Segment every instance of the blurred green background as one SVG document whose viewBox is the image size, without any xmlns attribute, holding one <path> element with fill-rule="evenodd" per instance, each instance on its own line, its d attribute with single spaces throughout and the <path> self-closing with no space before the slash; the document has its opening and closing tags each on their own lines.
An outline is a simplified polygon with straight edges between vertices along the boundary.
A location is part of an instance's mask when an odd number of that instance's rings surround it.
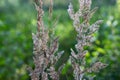
<svg viewBox="0 0 120 80">
<path fill-rule="evenodd" d="M 32 49 L 33 48 L 32 41 L 31 33 L 36 31 L 36 15 L 37 13 L 34 6 L 33 1 L 34 0 L 0 0 L 0 80 L 29 80 L 29 78 L 28 74 L 26 70 L 26 65 L 30 65 L 33 66 L 33 62 L 32 57 L 33 56 Z M 89 53 L 87 53 L 86 60 L 87 64 L 90 65 L 95 62 L 97 61 L 101 61 L 105 63 L 109 64 L 108 67 L 100 71 L 100 73 L 95 73 L 88 76 L 94 76 L 92 75 L 96 74 L 95 80 L 120 80 L 120 0 L 93 0 L 93 3 L 92 8 L 96 6 L 100 8 L 98 10 L 95 14 L 91 20 L 91 23 L 95 22 L 96 20 L 100 19 L 104 20 L 104 22 L 100 27 L 99 31 L 94 34 L 94 40 L 93 45 L 89 47 Z M 76 43 L 76 32 L 75 32 L 73 27 L 72 26 L 72 21 L 69 17 L 67 10 L 69 2 L 70 1 L 73 3 L 75 10 L 79 9 L 78 8 L 78 4 L 77 0 L 58 0 L 54 0 L 54 5 L 53 20 L 50 20 L 49 21 L 48 14 L 49 0 L 44 0 L 44 8 L 45 12 L 44 19 L 45 26 L 46 26 L 50 29 L 52 28 L 51 24 L 53 23 L 51 21 L 56 20 L 54 19 L 58 18 L 58 22 L 56 26 L 56 36 L 59 36 L 60 50 L 64 50 L 65 52 L 61 59 L 59 61 L 58 66 L 62 64 L 62 62 L 66 62 L 65 68 L 64 68 L 60 77 L 61 79 L 59 80 L 73 80 L 73 77 L 71 73 L 71 67 L 68 61 L 67 61 L 70 54 L 70 48 L 74 48 L 74 46 Z"/>
</svg>

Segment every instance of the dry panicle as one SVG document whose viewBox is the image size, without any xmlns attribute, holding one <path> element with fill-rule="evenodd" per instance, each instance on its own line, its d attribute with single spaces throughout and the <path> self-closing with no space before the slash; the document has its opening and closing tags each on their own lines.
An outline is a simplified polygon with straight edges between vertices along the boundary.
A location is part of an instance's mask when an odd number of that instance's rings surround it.
<svg viewBox="0 0 120 80">
<path fill-rule="evenodd" d="M 71 50 L 71 54 L 70 58 L 72 66 L 74 70 L 74 76 L 75 80 L 82 80 L 84 75 L 84 73 L 91 72 L 97 72 L 101 69 L 106 67 L 107 65 L 103 63 L 99 62 L 95 63 L 92 67 L 84 69 L 86 68 L 83 66 L 87 65 L 85 63 L 85 56 L 87 52 L 84 48 L 86 46 L 90 46 L 92 42 L 91 41 L 93 37 L 92 34 L 96 32 L 99 28 L 99 26 L 102 22 L 102 20 L 99 20 L 94 23 L 90 25 L 90 20 L 97 9 L 98 8 L 95 8 L 91 10 L 91 6 L 92 2 L 91 0 L 79 0 L 79 10 L 76 12 L 74 11 L 72 3 L 69 4 L 68 11 L 70 17 L 73 21 L 73 25 L 77 33 L 77 44 L 75 46 L 76 50 L 75 52 L 72 48 Z M 82 22 L 81 20 L 82 18 Z"/>
<path fill-rule="evenodd" d="M 54 67 L 58 60 L 61 56 L 63 52 L 62 50 L 62 52 L 58 52 L 58 39 L 59 38 L 55 37 L 51 39 L 50 35 L 49 37 L 49 32 L 45 27 L 43 19 L 44 13 L 43 8 L 42 10 L 43 2 L 42 0 L 35 0 L 35 6 L 38 14 L 37 15 L 37 31 L 36 33 L 32 33 L 33 45 L 34 45 L 33 47 L 33 51 L 34 57 L 33 55 L 34 64 L 35 66 L 33 70 L 32 68 L 28 66 L 28 68 L 27 68 L 30 73 L 31 80 L 49 80 L 48 76 L 51 76 L 49 77 L 53 80 L 59 80 L 59 76 L 60 72 L 55 70 L 55 67 Z M 51 1 L 51 5 L 49 10 L 50 14 L 50 17 L 52 17 L 52 0 Z M 56 57 L 55 54 L 55 53 L 57 53 Z"/>
</svg>

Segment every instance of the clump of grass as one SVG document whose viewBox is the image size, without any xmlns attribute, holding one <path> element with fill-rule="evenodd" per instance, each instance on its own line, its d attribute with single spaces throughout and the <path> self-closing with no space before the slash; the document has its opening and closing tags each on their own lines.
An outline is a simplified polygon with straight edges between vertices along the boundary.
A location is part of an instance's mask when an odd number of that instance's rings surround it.
<svg viewBox="0 0 120 80">
<path fill-rule="evenodd" d="M 64 66 L 60 66 L 58 70 L 55 70 L 55 67 L 54 67 L 58 60 L 64 52 L 63 51 L 59 52 L 58 51 L 58 37 L 50 37 L 55 35 L 53 34 L 49 35 L 49 31 L 45 28 L 43 18 L 44 12 L 42 8 L 43 4 L 43 1 L 41 0 L 35 0 L 35 4 L 37 12 L 38 12 L 37 19 L 37 29 L 36 33 L 32 33 L 33 43 L 34 47 L 33 48 L 33 54 L 34 54 L 33 58 L 35 66 L 33 70 L 29 65 L 28 68 L 27 68 L 30 73 L 31 80 L 48 80 L 50 79 L 55 80 L 59 80 L 59 76 L 63 67 Z M 95 8 L 91 10 L 91 4 L 92 4 L 91 0 L 79 0 L 79 10 L 76 12 L 75 13 L 72 4 L 70 3 L 68 10 L 70 17 L 73 21 L 73 25 L 77 33 L 77 43 L 75 46 L 75 48 L 76 50 L 71 49 L 71 57 L 70 55 L 71 64 L 74 70 L 74 79 L 77 80 L 82 80 L 85 73 L 97 72 L 101 69 L 107 66 L 106 65 L 106 64 L 99 62 L 94 63 L 91 67 L 87 68 L 85 66 L 85 56 L 87 52 L 84 48 L 86 46 L 90 46 L 92 38 L 93 37 L 92 34 L 99 29 L 99 26 L 102 22 L 102 20 L 99 20 L 92 24 L 89 23 L 90 20 L 97 9 L 98 8 Z M 50 1 L 51 5 L 49 9 L 49 16 L 51 19 L 52 15 L 52 10 L 53 2 L 52 0 Z M 54 54 L 57 53 L 57 55 Z"/>
</svg>

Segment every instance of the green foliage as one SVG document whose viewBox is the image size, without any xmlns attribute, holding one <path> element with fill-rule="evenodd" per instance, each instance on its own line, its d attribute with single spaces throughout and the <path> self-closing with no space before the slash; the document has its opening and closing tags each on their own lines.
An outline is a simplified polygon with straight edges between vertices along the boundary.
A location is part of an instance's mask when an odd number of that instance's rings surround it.
<svg viewBox="0 0 120 80">
<path fill-rule="evenodd" d="M 108 68 L 102 71 L 104 73 L 99 73 L 97 76 L 104 76 L 104 79 L 113 80 L 116 79 L 114 80 L 119 80 L 120 78 L 120 76 L 117 74 L 120 74 L 119 66 L 120 64 L 120 58 L 119 60 L 120 52 L 120 36 L 119 38 L 120 32 L 120 24 L 119 22 L 120 18 L 119 18 L 117 13 L 119 13 L 119 11 L 117 11 L 118 9 L 117 7 L 111 8 L 112 7 L 108 8 L 108 11 L 110 12 L 107 12 L 108 16 L 106 19 L 104 25 L 103 23 L 103 27 L 100 28 L 98 35 L 98 40 L 96 40 L 95 45 L 98 45 L 94 48 L 96 53 L 97 52 L 100 54 L 96 57 L 100 57 L 104 56 L 105 57 L 101 58 L 101 60 L 108 63 L 110 65 L 107 67 Z M 96 77 L 96 80 L 100 80 L 103 79 L 102 77 L 98 78 Z M 101 50 L 97 49 L 100 48 L 101 48 Z M 112 9 L 113 11 L 110 10 Z M 117 9 L 114 9 L 115 8 Z"/>
<path fill-rule="evenodd" d="M 31 21 L 34 17 L 31 16 L 30 12 L 31 11 L 27 10 L 27 7 L 21 7 L 21 8 L 17 5 L 11 5 L 13 4 L 6 1 L 6 5 L 1 5 L 0 10 L 0 80 L 24 80 L 28 78 L 27 74 L 25 70 L 25 65 L 29 63 L 31 63 L 32 60 L 30 59 L 32 55 L 32 49 L 31 28 L 32 24 Z M 24 10 L 26 10 L 27 11 L 23 13 Z M 5 1 L 1 1 L 1 2 L 5 2 Z"/>
</svg>

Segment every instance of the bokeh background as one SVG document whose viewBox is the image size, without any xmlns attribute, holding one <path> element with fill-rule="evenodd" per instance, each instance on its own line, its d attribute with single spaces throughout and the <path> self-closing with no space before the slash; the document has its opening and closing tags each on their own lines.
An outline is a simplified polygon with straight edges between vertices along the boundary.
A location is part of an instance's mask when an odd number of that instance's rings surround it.
<svg viewBox="0 0 120 80">
<path fill-rule="evenodd" d="M 32 51 L 33 46 L 32 44 L 32 40 L 31 33 L 36 31 L 36 15 L 37 13 L 34 6 L 33 0 L 0 0 L 0 80 L 28 80 L 30 79 L 28 74 L 26 70 L 26 65 L 28 65 L 33 66 L 33 62 L 32 57 L 33 56 Z M 93 0 L 93 3 L 92 8 L 96 6 L 99 7 L 97 11 L 91 20 L 91 23 L 96 21 L 96 20 L 100 19 L 104 20 L 103 24 L 100 27 L 99 31 L 94 34 L 95 38 L 94 39 L 93 45 L 88 48 L 89 49 L 89 53 L 87 53 L 86 59 L 86 63 L 89 65 L 97 61 L 101 61 L 108 64 L 108 67 L 100 71 L 100 73 L 95 73 L 96 75 L 95 80 L 120 80 L 120 0 Z M 70 1 L 73 3 L 75 10 L 77 10 L 79 5 L 78 4 L 77 0 L 54 0 L 54 2 L 53 20 L 48 19 L 48 8 L 50 4 L 50 0 L 44 0 L 44 8 L 45 12 L 44 19 L 45 26 L 46 26 L 50 29 L 53 27 L 50 27 L 52 23 L 51 21 L 58 19 L 58 22 L 56 26 L 56 30 L 55 32 L 56 36 L 59 36 L 60 50 L 64 50 L 65 52 L 61 59 L 59 61 L 56 67 L 57 67 L 63 63 L 63 62 L 66 63 L 65 67 L 62 72 L 60 79 L 61 80 L 73 80 L 71 66 L 69 63 L 68 58 L 70 54 L 70 48 L 74 48 L 74 46 L 76 43 L 76 33 L 72 25 L 72 21 L 69 17 L 67 11 L 68 5 Z M 95 74 L 92 74 L 88 76 L 92 76 Z"/>
</svg>

